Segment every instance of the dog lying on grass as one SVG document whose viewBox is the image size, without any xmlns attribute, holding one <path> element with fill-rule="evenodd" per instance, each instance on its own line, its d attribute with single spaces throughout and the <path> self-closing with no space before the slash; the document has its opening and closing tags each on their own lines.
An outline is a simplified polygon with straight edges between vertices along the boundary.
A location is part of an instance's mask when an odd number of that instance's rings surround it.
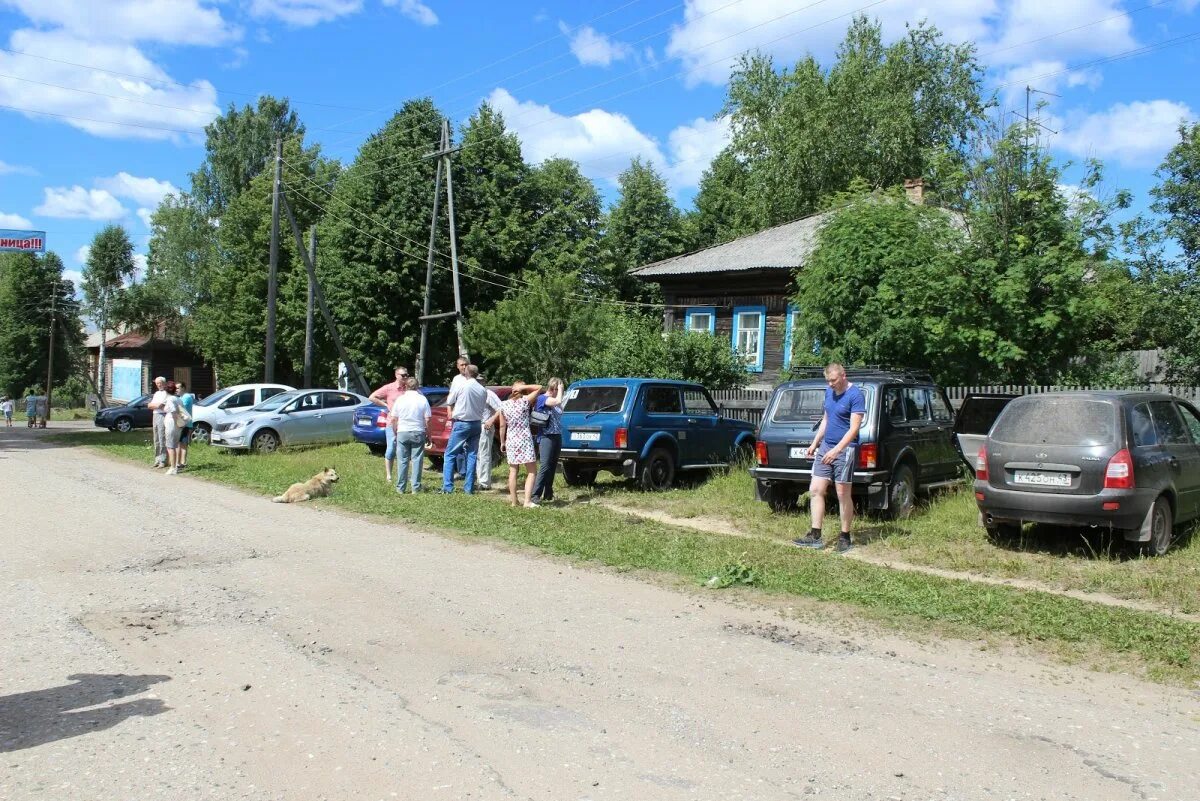
<svg viewBox="0 0 1200 801">
<path fill-rule="evenodd" d="M 305 501 L 318 497 L 328 496 L 331 492 L 332 485 L 340 479 L 333 467 L 328 467 L 307 481 L 292 484 L 282 495 L 273 498 L 272 501 L 278 503 L 292 503 Z"/>
</svg>

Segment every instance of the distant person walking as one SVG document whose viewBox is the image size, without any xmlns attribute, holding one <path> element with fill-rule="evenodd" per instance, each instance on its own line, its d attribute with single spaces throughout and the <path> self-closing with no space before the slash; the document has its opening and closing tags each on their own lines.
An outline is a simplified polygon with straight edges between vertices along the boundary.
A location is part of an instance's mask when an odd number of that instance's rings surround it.
<svg viewBox="0 0 1200 801">
<path fill-rule="evenodd" d="M 493 431 L 499 426 L 499 415 L 502 403 L 497 393 L 488 388 L 483 376 L 476 375 L 476 380 L 487 389 L 487 415 L 483 421 L 477 454 L 477 488 L 490 491 L 493 471 Z"/>
<path fill-rule="evenodd" d="M 165 429 L 165 415 L 163 408 L 167 401 L 167 394 L 166 390 L 167 378 L 160 376 L 154 379 L 155 390 L 147 407 L 153 410 L 152 425 L 155 459 L 154 465 L 155 469 L 166 467 L 168 458 L 166 450 Z"/>
<path fill-rule="evenodd" d="M 865 399 L 861 390 L 849 382 L 842 364 L 832 363 L 823 370 L 828 387 L 825 392 L 823 415 L 805 457 L 814 460 L 810 488 L 811 529 L 808 535 L 793 541 L 795 545 L 817 549 L 823 548 L 822 529 L 826 505 L 825 497 L 830 483 L 834 483 L 838 500 L 841 526 L 836 549 L 841 554 L 853 548 L 850 531 L 854 513 L 852 495 L 853 472 L 857 459 L 858 434 L 866 411 Z"/>
<path fill-rule="evenodd" d="M 461 376 L 462 380 L 453 382 L 446 402 L 452 427 L 443 458 L 443 480 L 442 493 L 454 492 L 454 478 L 461 462 L 461 472 L 465 475 L 463 491 L 472 495 L 475 489 L 478 445 L 482 426 L 482 421 L 487 414 L 487 389 L 477 381 L 469 379 L 465 373 L 471 365 L 467 365 Z M 479 375 L 476 367 L 475 376 Z"/>
<path fill-rule="evenodd" d="M 545 413 L 547 420 L 537 433 L 537 444 L 539 464 L 530 504 L 538 507 L 542 502 L 553 500 L 554 494 L 553 486 L 562 444 L 562 429 L 561 424 L 564 384 L 561 378 L 553 377 L 547 382 L 547 392 L 537 396 L 533 411 Z"/>
<path fill-rule="evenodd" d="M 166 474 L 171 475 L 178 474 L 178 453 L 183 427 L 180 418 L 180 411 L 182 407 L 176 394 L 177 387 L 174 381 L 166 381 L 165 388 L 166 397 L 162 405 L 164 438 L 167 460 L 167 467 Z"/>
<path fill-rule="evenodd" d="M 386 410 L 390 410 L 398 397 L 404 392 L 409 375 L 406 367 L 397 366 L 394 371 L 395 380 L 379 387 L 368 397 L 371 402 L 382 407 Z M 392 483 L 392 468 L 393 462 L 396 458 L 396 448 L 395 429 L 390 423 L 385 429 L 385 440 L 386 444 L 384 456 L 385 464 L 385 477 L 388 483 Z"/>
<path fill-rule="evenodd" d="M 5 397 L 0 403 L 0 409 L 3 413 L 6 427 L 12 427 L 12 421 L 15 409 L 14 401 L 10 397 Z"/>
<path fill-rule="evenodd" d="M 193 412 L 195 401 L 195 395 L 187 390 L 185 382 L 178 382 L 177 387 L 180 405 L 186 414 L 186 420 L 183 427 L 178 450 L 177 468 L 185 468 L 187 464 L 188 447 L 193 429 Z"/>
<path fill-rule="evenodd" d="M 396 492 L 403 494 L 407 483 L 413 494 L 421 492 L 423 464 L 426 443 L 429 439 L 429 425 L 431 417 L 431 407 L 426 397 L 420 392 L 415 378 L 405 377 L 405 391 L 397 396 L 390 410 L 389 427 L 393 432 L 397 450 Z"/>
<path fill-rule="evenodd" d="M 531 501 L 535 478 L 536 458 L 535 446 L 530 426 L 530 412 L 542 387 L 538 385 L 527 385 L 519 381 L 513 384 L 511 396 L 502 404 L 500 421 L 501 431 L 501 450 L 506 453 L 509 469 L 508 483 L 510 506 L 518 506 L 517 479 L 520 468 L 524 467 L 526 473 L 525 488 L 525 507 L 530 508 L 537 506 Z"/>
<path fill-rule="evenodd" d="M 49 397 L 45 395 L 37 395 L 37 402 L 38 427 L 43 429 L 46 428 L 49 415 Z"/>
<path fill-rule="evenodd" d="M 35 394 L 28 394 L 25 399 L 25 403 L 28 428 L 34 428 L 36 424 L 36 420 L 38 404 L 38 396 Z"/>
</svg>

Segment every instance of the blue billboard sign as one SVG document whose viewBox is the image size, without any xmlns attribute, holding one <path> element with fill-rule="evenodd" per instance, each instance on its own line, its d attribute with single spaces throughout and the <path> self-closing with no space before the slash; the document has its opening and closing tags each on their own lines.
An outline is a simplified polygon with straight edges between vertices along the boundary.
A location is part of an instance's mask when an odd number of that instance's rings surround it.
<svg viewBox="0 0 1200 801">
<path fill-rule="evenodd" d="M 36 231 L 0 229 L 0 252 L 16 252 L 45 253 L 46 249 L 45 245 L 46 235 L 45 231 Z"/>
</svg>

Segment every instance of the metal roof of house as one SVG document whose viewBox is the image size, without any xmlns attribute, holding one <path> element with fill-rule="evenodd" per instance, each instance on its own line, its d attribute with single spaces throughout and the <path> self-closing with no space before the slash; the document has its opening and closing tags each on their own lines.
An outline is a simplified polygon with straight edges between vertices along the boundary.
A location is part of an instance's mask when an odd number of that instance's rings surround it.
<svg viewBox="0 0 1200 801">
<path fill-rule="evenodd" d="M 650 279 L 665 276 L 741 271 L 763 269 L 795 269 L 803 264 L 816 245 L 816 234 L 829 212 L 822 212 L 695 252 L 670 258 L 634 269 L 630 273 L 640 278 Z"/>
</svg>

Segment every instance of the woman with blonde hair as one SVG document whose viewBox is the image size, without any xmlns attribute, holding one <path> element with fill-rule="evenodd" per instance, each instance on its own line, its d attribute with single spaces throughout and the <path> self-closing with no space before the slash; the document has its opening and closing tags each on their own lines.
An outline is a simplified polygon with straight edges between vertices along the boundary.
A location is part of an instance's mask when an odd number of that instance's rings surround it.
<svg viewBox="0 0 1200 801">
<path fill-rule="evenodd" d="M 530 423 L 530 413 L 542 388 L 542 385 L 531 385 L 518 381 L 513 384 L 511 396 L 502 403 L 499 415 L 500 429 L 500 448 L 506 455 L 509 466 L 508 488 L 511 506 L 518 506 L 517 479 L 519 469 L 523 466 L 526 472 L 525 489 L 525 507 L 533 507 L 532 495 L 535 478 L 536 454 Z"/>
<path fill-rule="evenodd" d="M 542 423 L 537 432 L 537 445 L 539 465 L 530 505 L 537 506 L 544 502 L 553 500 L 554 494 L 553 486 L 562 442 L 561 415 L 564 398 L 564 381 L 560 378 L 552 376 L 546 384 L 547 391 L 538 396 L 532 414 L 542 418 Z"/>
</svg>

